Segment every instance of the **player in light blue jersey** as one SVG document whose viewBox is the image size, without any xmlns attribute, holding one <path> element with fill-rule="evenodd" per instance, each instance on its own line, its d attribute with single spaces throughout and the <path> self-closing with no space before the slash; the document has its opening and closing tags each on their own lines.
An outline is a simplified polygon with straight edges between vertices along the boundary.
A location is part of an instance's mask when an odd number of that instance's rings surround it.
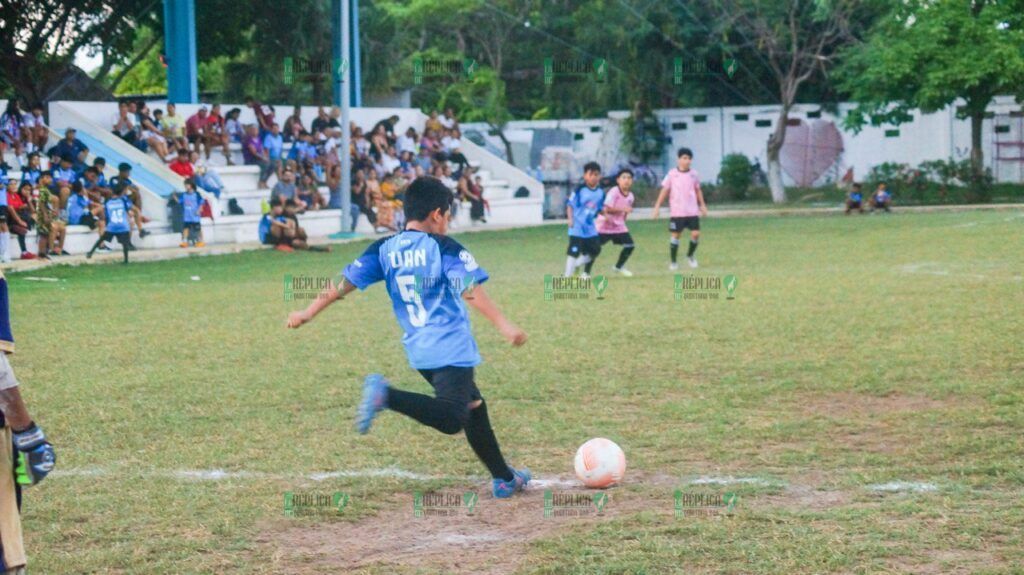
<svg viewBox="0 0 1024 575">
<path fill-rule="evenodd" d="M 584 266 L 583 276 L 589 276 L 594 261 L 601 251 L 601 243 L 595 222 L 596 218 L 602 211 L 604 206 L 605 192 L 599 185 L 601 173 L 600 165 L 595 162 L 589 162 L 584 167 L 584 183 L 571 194 L 567 203 L 567 215 L 569 222 L 569 244 L 565 272 L 565 276 L 572 276 L 580 266 Z"/>
<path fill-rule="evenodd" d="M 363 386 L 363 398 L 357 416 L 357 430 L 366 434 L 377 412 L 386 409 L 396 411 L 447 434 L 455 434 L 464 429 L 471 447 L 493 476 L 493 496 L 501 498 L 509 497 L 528 483 L 531 474 L 526 470 L 514 470 L 505 462 L 490 424 L 487 407 L 474 380 L 474 367 L 482 361 L 471 331 L 466 303 L 490 320 L 511 345 L 520 346 L 527 340 L 526 333 L 506 319 L 481 286 L 489 277 L 467 249 L 447 236 L 451 192 L 437 178 L 421 177 L 409 186 L 405 198 L 406 230 L 376 241 L 339 276 L 307 309 L 290 313 L 288 328 L 297 328 L 310 321 L 326 307 L 357 289 L 362 290 L 377 282 L 385 282 L 396 318 L 404 332 L 403 341 L 409 363 L 434 387 L 435 397 L 396 389 L 380 374 L 368 375 Z"/>
<path fill-rule="evenodd" d="M 113 196 L 104 203 L 104 209 L 106 225 L 105 231 L 86 255 L 87 259 L 91 258 L 96 250 L 103 244 L 116 238 L 123 248 L 123 263 L 127 264 L 129 260 L 129 252 L 132 247 L 131 243 L 130 220 L 133 206 L 131 201 L 125 195 L 127 188 L 123 183 L 114 187 Z"/>
</svg>

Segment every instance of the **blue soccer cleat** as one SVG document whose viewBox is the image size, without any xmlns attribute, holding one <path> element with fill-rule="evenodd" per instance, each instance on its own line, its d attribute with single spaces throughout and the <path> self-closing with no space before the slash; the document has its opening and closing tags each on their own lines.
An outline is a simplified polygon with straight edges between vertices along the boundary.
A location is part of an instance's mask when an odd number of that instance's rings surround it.
<svg viewBox="0 0 1024 575">
<path fill-rule="evenodd" d="M 357 431 L 361 434 L 366 434 L 369 430 L 373 420 L 378 412 L 386 408 L 387 391 L 390 384 L 382 374 L 371 374 L 366 377 L 363 384 L 363 396 L 357 411 L 356 424 Z"/>
<path fill-rule="evenodd" d="M 514 475 L 513 481 L 508 481 L 501 479 L 493 479 L 493 486 L 492 493 L 495 498 L 509 498 L 515 493 L 524 489 L 531 479 L 531 475 L 528 469 L 517 470 L 510 467 Z"/>
</svg>

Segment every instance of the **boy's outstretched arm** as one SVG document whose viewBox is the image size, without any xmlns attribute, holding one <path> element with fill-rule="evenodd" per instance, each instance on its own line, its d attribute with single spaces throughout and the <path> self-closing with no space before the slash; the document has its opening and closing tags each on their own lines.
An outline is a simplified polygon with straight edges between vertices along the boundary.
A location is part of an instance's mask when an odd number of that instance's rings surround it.
<svg viewBox="0 0 1024 575">
<path fill-rule="evenodd" d="M 340 281 L 342 285 L 338 286 L 332 281 L 330 286 L 324 288 L 314 301 L 304 310 L 298 310 L 290 313 L 287 322 L 287 327 L 295 329 L 310 321 L 324 309 L 336 301 L 343 298 L 348 294 L 357 289 L 353 284 L 342 277 Z"/>
<path fill-rule="evenodd" d="M 507 319 L 485 292 L 483 286 L 478 285 L 472 289 L 463 291 L 463 297 L 466 303 L 485 316 L 512 345 L 517 347 L 523 345 L 527 339 L 526 333 Z"/>
<path fill-rule="evenodd" d="M 667 186 L 663 186 L 661 189 L 653 207 L 653 211 L 652 216 L 653 219 L 658 219 L 661 206 L 669 192 L 669 188 Z"/>
</svg>

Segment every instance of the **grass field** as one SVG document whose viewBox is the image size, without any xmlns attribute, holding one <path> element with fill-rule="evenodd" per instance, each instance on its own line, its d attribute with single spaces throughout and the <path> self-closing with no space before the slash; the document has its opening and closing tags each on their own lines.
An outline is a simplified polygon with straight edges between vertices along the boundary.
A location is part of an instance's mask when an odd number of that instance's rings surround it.
<svg viewBox="0 0 1024 575">
<path fill-rule="evenodd" d="M 572 453 L 587 438 L 604 435 L 624 446 L 630 465 L 625 484 L 612 489 L 602 516 L 544 519 L 542 486 L 511 501 L 492 501 L 483 471 L 461 436 L 444 436 L 386 412 L 367 437 L 355 435 L 351 420 L 362 376 L 380 370 L 406 388 L 425 392 L 429 387 L 407 366 L 385 292 L 378 288 L 350 297 L 298 332 L 284 330 L 285 315 L 306 302 L 283 301 L 284 275 L 332 276 L 367 244 L 344 244 L 328 255 L 255 252 L 143 264 L 53 268 L 9 277 L 18 352 L 12 360 L 32 411 L 58 448 L 58 471 L 26 495 L 24 510 L 31 573 L 215 574 L 428 573 L 1023 573 L 1024 555 L 1024 213 L 1017 211 L 880 216 L 707 219 L 701 248 L 702 274 L 739 278 L 734 300 L 676 301 L 663 221 L 635 223 L 634 279 L 611 276 L 603 300 L 545 301 L 543 277 L 564 267 L 565 230 L 555 226 L 458 236 L 493 277 L 486 287 L 507 314 L 531 335 L 525 348 L 510 349 L 481 317 L 473 323 L 485 362 L 476 372 L 506 457 L 517 466 L 529 466 L 551 489 L 572 492 Z M 479 491 L 476 516 L 413 517 L 413 490 Z M 349 493 L 349 503 L 339 516 L 285 517 L 283 493 Z M 675 516 L 673 492 L 739 494 L 732 515 L 703 518 Z M 614 261 L 613 249 L 600 258 L 598 274 Z M 32 281 L 27 276 L 60 278 L 57 282 Z"/>
</svg>

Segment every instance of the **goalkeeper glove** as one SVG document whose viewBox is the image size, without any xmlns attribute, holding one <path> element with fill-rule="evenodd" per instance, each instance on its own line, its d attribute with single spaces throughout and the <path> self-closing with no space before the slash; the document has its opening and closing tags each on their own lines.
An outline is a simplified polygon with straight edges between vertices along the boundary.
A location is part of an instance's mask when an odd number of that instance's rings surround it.
<svg viewBox="0 0 1024 575">
<path fill-rule="evenodd" d="M 21 431 L 15 431 L 13 435 L 14 448 L 19 452 L 18 463 L 15 471 L 17 483 L 24 485 L 34 485 L 40 482 L 53 469 L 56 459 L 54 448 L 46 439 L 45 434 L 33 421 L 29 427 Z"/>
</svg>

